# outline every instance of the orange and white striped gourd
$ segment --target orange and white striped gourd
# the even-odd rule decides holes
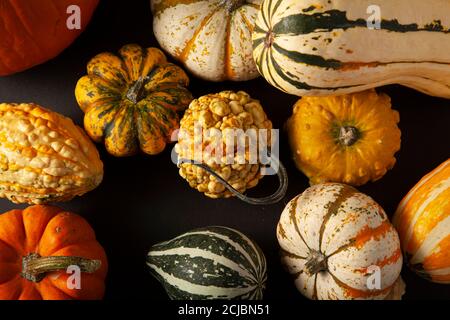
[[[420,181],[406,196],[400,204],[395,214],[393,222],[399,233],[402,246],[405,258],[409,266],[419,275],[433,282],[450,284],[450,158],[448,160],[420,180]]]
[[[259,76],[253,57],[252,34],[254,25],[262,0],[151,0],[152,11],[154,16],[153,25],[154,34],[162,48],[179,61],[192,73],[196,76],[209,81],[222,81],[226,80],[241,81],[249,80]]]
[[[282,261],[294,278],[297,289],[308,298],[321,300],[386,299],[399,299],[403,293],[402,281],[399,276],[402,266],[402,256],[398,234],[382,208],[370,197],[347,185],[332,183],[314,185],[292,200],[286,207],[281,216],[277,229],[277,238],[281,247]],[[378,272],[380,284],[373,286],[371,276],[378,276],[373,272]]]

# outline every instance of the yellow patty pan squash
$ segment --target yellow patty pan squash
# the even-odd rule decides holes
[[[290,144],[296,165],[304,174],[310,178],[310,184],[316,184],[326,182],[338,182],[358,186],[381,178],[396,162],[394,155],[400,149],[401,141],[401,132],[397,125],[399,121],[399,113],[391,108],[391,98],[385,94],[378,94],[373,90],[363,92],[346,95],[326,97],[305,97],[298,101],[294,107],[293,116],[287,121],[287,128]]]

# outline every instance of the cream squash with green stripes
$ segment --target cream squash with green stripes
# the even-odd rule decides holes
[[[258,11],[263,0],[151,0],[152,8],[154,16],[153,29],[156,37],[162,48],[184,64],[187,69],[200,78],[213,81],[222,81],[226,80],[241,81],[256,78],[259,74],[253,61],[251,36]]]
[[[260,72],[271,84],[283,91],[301,96],[337,95],[361,91],[371,88],[394,83],[404,85],[434,96],[450,98],[450,0],[440,0],[414,1],[408,0],[360,0],[356,1],[342,0],[265,0],[257,19],[253,35],[254,57]],[[374,5],[378,7],[381,13],[380,28],[376,29],[372,28],[376,12]]]
[[[150,268],[152,273],[164,286],[170,298],[177,300],[235,299],[246,300],[262,300],[266,279],[266,261],[263,253],[256,243],[240,232],[229,228],[221,227],[208,227],[187,232],[173,239],[153,246],[147,255],[147,264]]]
[[[291,201],[282,213],[277,229],[277,237],[281,247],[282,261],[294,278],[297,289],[308,298],[322,300],[373,299],[400,299],[403,290],[398,290],[402,283],[399,277],[402,265],[402,257],[398,235],[382,208],[371,198],[346,185],[334,183],[327,183],[313,186]]]
[[[406,261],[411,268],[421,276],[433,282],[450,284],[450,159],[449,159],[423,178],[407,195],[402,201],[399,206],[394,217],[394,224],[399,232],[400,238]]]

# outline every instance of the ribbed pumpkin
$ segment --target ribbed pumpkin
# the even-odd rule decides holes
[[[450,284],[450,158],[420,180],[401,202],[395,214],[393,222],[399,233],[402,246],[406,260],[411,269],[421,276],[433,282]]]
[[[96,148],[84,131],[73,123],[70,119],[35,104],[0,104],[0,197],[5,197],[14,202],[39,204],[47,202],[60,201],[67,201],[78,195],[82,195],[95,188],[101,183],[103,176],[103,166]]]
[[[379,179],[396,164],[395,153],[400,150],[401,138],[401,133],[397,125],[399,121],[399,113],[391,108],[390,98],[384,94],[378,94],[373,90],[359,93],[339,96],[323,97],[304,97],[296,103],[292,116],[287,123],[288,135],[296,166],[309,177],[312,184],[327,182],[339,182],[357,186]]]
[[[103,249],[96,239],[95,234],[90,226],[82,217],[55,207],[38,205],[29,207],[24,210],[13,210],[0,215],[0,300],[61,300],[78,299],[82,300],[95,299],[102,299],[105,288],[104,281],[107,273],[108,265],[106,255]],[[67,269],[71,266],[78,266],[81,272],[80,277],[80,288],[70,288],[67,283],[74,284]]]
[[[189,83],[189,79],[183,70],[174,64],[168,63],[164,54],[157,48],[144,49],[132,43],[121,48],[118,56],[111,53],[102,53],[93,58],[87,66],[88,75],[81,78],[77,84],[75,94],[79,105],[85,113],[84,124],[86,130],[92,139],[97,142],[105,141],[106,148],[111,155],[118,156],[128,156],[136,154],[141,150],[145,153],[153,155],[162,152],[165,148],[166,144],[172,142],[172,134],[179,126],[179,117],[177,113],[184,110],[193,99],[186,87]]]
[[[333,183],[326,183],[311,187],[295,198],[287,205],[282,214],[277,229],[277,238],[281,247],[282,261],[295,280],[296,287],[302,294],[311,299],[328,300],[369,299],[399,299],[403,291],[396,288],[402,284],[399,278],[402,265],[402,257],[398,235],[382,208],[371,198],[346,185]],[[379,268],[380,288],[369,288],[368,279],[374,267]],[[390,295],[392,290],[396,290],[397,296]]]
[[[240,232],[236,230],[224,227],[207,227],[194,230],[181,235],[171,240],[153,246],[147,255],[147,264],[150,268],[152,273],[164,286],[171,299],[183,300],[229,299],[250,300],[262,300],[266,279],[266,261],[263,253],[256,243]]]
[[[241,81],[255,78],[259,75],[253,60],[251,36],[255,20],[262,0],[212,0],[208,1],[202,0],[151,0],[152,10],[154,15],[153,28],[155,35],[162,48],[185,65],[187,69],[200,78],[213,81],[221,81],[228,80]]]
[[[0,76],[12,74],[24,70],[53,58],[71,44],[86,27],[99,1],[93,0],[2,0],[0,6]],[[67,14],[68,8],[73,5],[79,6],[81,14],[81,29],[70,30],[65,22],[70,18],[71,13]]]
[[[450,98],[450,8],[450,1],[430,0],[425,2],[420,0],[377,1],[367,0],[350,1],[326,0],[280,0],[278,1],[265,1],[258,16],[253,36],[254,56],[259,71],[272,85],[283,91],[300,96],[336,95],[357,92],[388,84],[401,84],[434,96]],[[378,18],[380,22],[379,27],[374,24]]]

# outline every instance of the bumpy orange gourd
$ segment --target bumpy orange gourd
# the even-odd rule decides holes
[[[106,148],[109,153],[115,156],[130,156],[142,151],[148,154],[157,154],[163,151],[167,143],[172,142],[172,135],[179,126],[179,117],[177,113],[184,110],[194,98],[186,88],[189,83],[189,79],[183,70],[174,64],[168,63],[162,51],[156,48],[144,49],[132,43],[121,48],[118,56],[111,53],[102,53],[93,58],[88,65],[88,75],[81,78],[78,82],[75,92],[76,98],[81,109],[85,112],[84,125],[87,132],[94,141],[98,142],[105,141]]]
[[[55,207],[37,205],[29,207],[24,210],[13,210],[0,215],[0,300],[36,300],[101,299],[104,294],[105,286],[104,282],[108,268],[107,257],[102,247],[97,241],[94,232],[90,226],[82,217]],[[80,284],[80,289],[70,289],[69,284],[76,285],[68,278],[72,275],[67,273],[67,267],[78,265],[81,271]]]
[[[0,76],[8,75],[24,70],[53,58],[66,48],[77,38],[87,25],[99,1],[95,0],[2,0],[0,4]],[[73,12],[69,7],[74,5],[79,6],[81,14],[80,21],[81,29],[70,30],[67,26],[67,20],[72,23],[71,16]]]
[[[406,196],[400,204],[395,214],[393,222],[399,233],[402,246],[406,260],[411,269],[421,276],[433,282],[450,284],[450,159],[449,159],[420,180],[417,184]]]
[[[260,163],[251,159],[255,156],[250,140],[238,146],[237,139],[244,139],[232,136],[238,132],[248,133],[253,129],[261,151],[270,147],[272,123],[268,118],[260,102],[244,92],[223,91],[219,93],[206,95],[192,101],[185,113],[180,123],[180,131],[175,149],[180,159],[198,160],[200,156],[210,168],[224,179],[235,189],[241,193],[256,186],[263,177],[261,173]],[[233,194],[224,185],[206,171],[190,163],[181,163],[179,172],[182,177],[194,188],[211,198],[230,198]],[[223,145],[223,151],[213,146]],[[262,133],[269,132],[266,139]],[[218,157],[222,151],[222,157]]]
[[[40,204],[53,201],[67,201],[78,195],[82,195],[95,188],[101,183],[103,176],[103,166],[96,148],[84,131],[73,123],[72,120],[35,104],[0,104],[0,197],[4,197],[16,203],[27,203]]]
[[[310,178],[312,184],[327,182],[338,182],[358,186],[381,178],[396,162],[394,155],[400,149],[401,139],[401,133],[397,125],[399,121],[399,113],[391,108],[390,98],[385,94],[378,94],[373,90],[363,92],[347,95],[327,97],[305,97],[298,101],[294,108],[293,116],[288,120],[287,127],[291,147],[297,167]]]

